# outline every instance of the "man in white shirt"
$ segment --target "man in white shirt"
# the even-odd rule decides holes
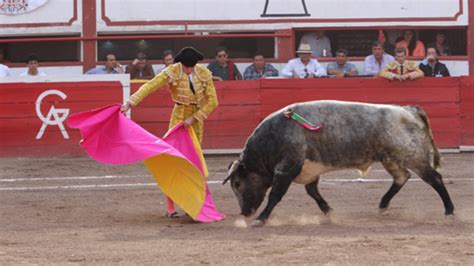
[[[3,63],[4,53],[3,55],[3,50],[0,49],[0,77],[12,76],[11,75],[10,69],[5,65],[1,63]]]
[[[288,78],[310,78],[319,77],[327,75],[325,68],[315,59],[311,58],[312,53],[310,45],[305,43],[301,43],[299,48],[296,52],[299,57],[294,59],[291,59],[283,69],[281,72],[281,76]]]
[[[372,45],[372,55],[367,56],[365,59],[364,66],[365,69],[364,74],[367,75],[379,76],[378,75],[382,70],[386,68],[389,63],[395,60],[393,56],[390,55],[385,53],[385,50],[384,43],[378,42],[380,41],[375,41]]]
[[[46,76],[46,74],[38,69],[38,65],[39,65],[37,56],[33,54],[33,55],[28,56],[27,61],[28,70],[27,71],[20,74],[20,76]]]
[[[328,37],[323,34],[326,33],[322,30],[319,30],[314,32],[308,33],[304,35],[303,36],[300,41],[300,46],[303,42],[310,45],[313,57],[319,58],[320,57],[332,57],[331,46],[330,41]]]

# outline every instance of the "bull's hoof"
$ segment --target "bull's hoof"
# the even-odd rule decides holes
[[[387,211],[388,208],[387,207],[385,208],[379,208],[379,215],[387,215],[388,214]]]
[[[333,222],[333,217],[332,219],[333,213],[333,209],[331,209],[325,213],[324,212],[324,216],[320,219],[320,224],[332,224]]]
[[[445,224],[450,225],[456,225],[460,222],[459,217],[453,214],[449,214],[451,215],[446,215],[444,221]]]
[[[257,219],[258,220],[251,221],[253,222],[249,225],[252,227],[261,227],[265,225],[265,222],[262,221]]]
[[[445,216],[454,216],[454,210],[449,210],[451,211],[446,211],[445,214]]]
[[[235,220],[234,225],[238,228],[246,228],[248,227],[246,222],[243,218],[239,218]]]
[[[329,210],[324,211],[324,214],[325,216],[330,218],[332,215],[334,210],[331,208],[327,209]]]

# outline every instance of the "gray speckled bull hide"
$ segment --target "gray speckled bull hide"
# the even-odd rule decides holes
[[[313,198],[325,214],[332,210],[319,192],[317,187],[320,175],[330,171],[353,168],[366,172],[374,162],[381,162],[385,168],[394,177],[394,182],[381,201],[379,207],[383,209],[387,208],[391,199],[410,178],[410,169],[435,189],[443,200],[446,215],[453,214],[454,207],[440,175],[435,169],[439,166],[440,155],[433,141],[428,119],[422,109],[414,106],[398,106],[336,101],[314,101],[290,105],[268,116],[255,130],[248,140],[239,160],[232,163],[224,183],[229,180],[237,198],[243,215],[249,216],[255,213],[264,199],[267,190],[271,187],[267,205],[254,223],[255,225],[264,224],[273,209],[282,198],[292,182],[305,185],[307,193]],[[324,125],[320,132],[309,131],[294,121],[285,117],[282,113],[290,108],[313,123]],[[430,162],[430,150],[433,150],[434,169]]]

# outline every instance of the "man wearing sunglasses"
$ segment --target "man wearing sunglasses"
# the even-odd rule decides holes
[[[225,47],[220,47],[216,49],[216,61],[209,63],[208,68],[212,73],[213,77],[213,80],[217,81],[230,80],[241,80],[242,76],[237,67],[228,57],[228,54]]]

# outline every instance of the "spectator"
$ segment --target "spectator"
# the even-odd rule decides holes
[[[415,56],[424,57],[426,53],[424,44],[420,41],[417,40],[415,34],[413,30],[407,30],[405,31],[404,32],[403,39],[397,42],[396,44],[396,48],[398,48],[402,47],[406,49],[406,55],[411,56]]]
[[[12,76],[10,70],[6,65],[2,64],[4,59],[4,52],[1,48],[0,51],[0,77]]]
[[[391,62],[395,60],[394,57],[386,53],[385,52],[385,47],[384,43],[378,41],[374,41],[372,45],[372,55],[370,55],[365,58],[364,65],[365,70],[364,73],[366,75],[371,75],[378,76],[381,71]]]
[[[208,68],[212,73],[213,77],[213,80],[219,81],[228,80],[241,80],[242,76],[237,67],[232,61],[228,59],[228,54],[226,48],[222,47],[216,48],[216,61],[209,63]]]
[[[136,57],[132,63],[127,69],[126,73],[129,73],[132,80],[137,79],[147,80],[152,79],[155,75],[152,65],[147,62],[147,58],[145,54],[141,52],[139,52]]]
[[[303,43],[309,44],[311,48],[313,56],[318,58],[321,57],[332,57],[331,46],[329,38],[325,35],[325,31],[321,30],[317,30],[317,31],[305,34],[301,39],[300,41],[300,45]]]
[[[348,63],[348,51],[345,49],[338,49],[336,52],[336,62],[333,62],[329,63],[327,67],[327,71],[328,75],[336,75],[336,77],[340,78],[348,76],[356,76],[358,75],[358,71],[355,65],[351,63]]]
[[[390,34],[389,31],[385,30],[379,30],[378,42],[379,41],[383,46],[385,54],[392,55],[394,54],[395,45],[393,45],[391,41],[389,39]],[[395,43],[397,42],[399,41],[395,41]]]
[[[116,59],[115,54],[109,53],[105,55],[105,65],[101,66],[91,69],[84,74],[124,74],[122,66],[118,61],[117,63]]]
[[[326,71],[324,67],[318,63],[316,59],[311,58],[312,52],[310,45],[305,43],[301,43],[299,48],[296,52],[299,57],[294,59],[289,60],[287,64],[281,72],[281,76],[289,78],[309,78],[320,77],[326,75]]]
[[[265,63],[265,59],[262,53],[256,53],[254,57],[254,62],[244,70],[244,79],[247,80],[254,80],[262,78],[278,76],[278,70],[276,69],[270,64]]]
[[[427,50],[427,57],[419,64],[419,68],[423,71],[424,75],[424,76],[431,77],[448,77],[451,75],[450,74],[445,64],[440,63],[438,60],[438,52],[436,48],[434,47],[428,47]]]
[[[37,56],[33,54],[29,56],[28,57],[26,62],[28,69],[28,70],[20,74],[19,76],[46,76],[46,74],[38,69],[38,65],[39,65]]]
[[[451,50],[449,45],[447,44],[446,43],[446,37],[444,32],[437,32],[435,39],[435,42],[432,43],[427,46],[435,47],[439,53],[439,55],[444,56],[451,55]]]
[[[396,79],[402,81],[409,79],[409,80],[413,80],[424,76],[423,72],[419,69],[415,62],[406,60],[406,50],[403,46],[395,49],[395,61],[389,63],[385,69],[380,73],[380,76],[387,79],[392,80]]]
[[[174,55],[172,51],[170,50],[165,50],[163,53],[163,58],[164,66],[158,69],[157,73],[161,73],[165,68],[172,64],[173,64],[174,60]]]

